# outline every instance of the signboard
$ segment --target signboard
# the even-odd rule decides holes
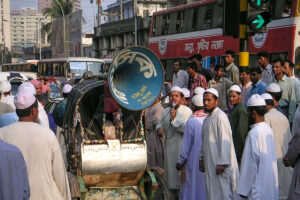
[[[52,57],[54,58],[65,57],[81,57],[82,55],[82,40],[81,36],[82,30],[82,10],[79,10],[75,12],[65,16],[65,38],[63,37],[64,31],[63,18],[60,18],[52,22],[52,38],[51,42],[52,50]]]

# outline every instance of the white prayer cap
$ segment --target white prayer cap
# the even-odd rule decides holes
[[[190,98],[190,90],[187,89],[187,88],[183,88],[181,89],[183,94],[185,98]]]
[[[24,91],[17,93],[14,99],[14,104],[15,102],[16,109],[25,109],[29,107],[35,103],[36,99],[36,98],[32,92],[28,90]]]
[[[18,93],[25,91],[29,91],[35,95],[36,95],[36,90],[34,86],[29,82],[24,82],[26,83],[21,84],[18,89]]]
[[[177,91],[182,93],[182,89],[181,88],[177,86],[173,86],[170,91],[171,92]]]
[[[193,95],[192,102],[195,106],[202,107],[204,106],[203,101],[203,95],[199,94],[194,96]]]
[[[205,90],[204,95],[205,93],[209,93],[214,94],[218,99],[219,97],[219,95],[217,90],[213,88],[208,88],[210,89]]]
[[[234,91],[240,93],[241,93],[241,88],[237,85],[232,85],[229,90],[230,91]]]
[[[0,92],[4,93],[12,91],[11,90],[11,85],[9,81],[5,80],[6,81],[1,81],[0,84]]]
[[[252,95],[248,100],[247,103],[247,107],[263,106],[267,106],[266,105],[264,98],[257,94]]]
[[[72,90],[72,86],[68,84],[65,84],[62,91],[64,93],[68,93]]]
[[[197,94],[202,94],[202,96],[205,91],[205,89],[201,87],[196,87],[194,90],[194,94],[199,95]]]
[[[273,100],[273,98],[269,93],[265,93],[260,96],[263,98],[265,99],[263,100]]]
[[[275,93],[281,92],[281,90],[280,86],[276,83],[271,83],[267,86],[266,91],[270,92]]]

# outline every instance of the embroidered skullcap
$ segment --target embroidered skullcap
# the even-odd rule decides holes
[[[265,93],[260,96],[263,98],[265,99],[263,100],[273,100],[273,98],[269,93]]]
[[[183,94],[185,98],[190,98],[190,90],[186,88],[183,88],[181,89]]]
[[[26,83],[21,84],[18,89],[18,91],[19,93],[24,91],[28,91],[27,90],[34,94],[35,96],[36,94],[36,90],[34,86],[29,82],[24,82]]]
[[[14,99],[14,104],[15,102],[16,109],[25,109],[29,107],[35,103],[36,99],[36,98],[32,92],[28,90],[27,90],[17,93]]]
[[[11,90],[11,85],[9,81],[5,80],[6,81],[1,81],[0,84],[0,92],[4,93],[12,91]]]
[[[257,94],[252,95],[248,100],[247,103],[247,107],[263,106],[266,106],[265,99],[259,95]]]
[[[219,97],[219,95],[217,90],[213,88],[208,88],[210,89],[205,90],[204,95],[205,93],[209,93],[214,94],[218,99]]]
[[[182,93],[182,89],[181,88],[177,86],[173,86],[170,91],[171,92],[177,91]]]
[[[205,91],[205,89],[201,87],[196,87],[194,90],[194,94],[199,95],[197,94],[202,94],[203,95]]]
[[[282,91],[280,87],[277,83],[271,83],[267,86],[266,91],[274,93],[277,93]]]
[[[203,95],[199,94],[194,96],[193,95],[192,102],[195,106],[202,107],[204,106],[203,101]]]
[[[62,92],[67,94],[68,92],[69,94],[72,89],[72,86],[68,84],[65,84],[63,88]]]
[[[240,93],[241,93],[241,88],[237,85],[232,85],[229,90],[230,91],[234,91]]]

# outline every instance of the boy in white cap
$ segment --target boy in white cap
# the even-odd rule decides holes
[[[239,176],[238,164],[237,161],[234,148],[230,123],[226,115],[222,110],[218,108],[219,100],[219,95],[216,89],[210,88],[205,91],[204,96],[204,103],[205,109],[209,114],[204,121],[202,131],[202,146],[199,158],[200,162],[199,164],[200,170],[206,174],[206,193],[207,199],[214,200],[227,200],[233,198]]]
[[[199,94],[200,95],[195,95],[192,99],[193,115],[187,122],[185,128],[182,145],[181,148],[180,157],[176,166],[177,170],[181,170],[185,165],[186,177],[181,193],[181,199],[186,200],[206,200],[205,189],[205,174],[199,171],[199,150],[202,145],[202,128],[203,122],[207,115],[204,110],[203,95]]]
[[[280,112],[276,110],[274,106],[273,98],[270,94],[266,93],[261,95],[265,100],[266,103],[267,113],[264,115],[265,121],[272,129],[274,135],[274,139],[276,148],[277,163],[278,169],[279,193],[279,199],[287,199],[289,192],[290,185],[292,178],[292,172],[293,172],[292,168],[285,167],[283,163],[283,157],[285,153],[286,153],[288,149],[288,145],[291,139],[290,125],[288,119]]]
[[[276,153],[276,149],[272,129],[264,121],[264,115],[266,112],[266,104],[264,99],[259,94],[254,94],[249,99],[247,103],[248,117],[249,125],[251,125],[251,129],[248,134],[246,141],[242,159],[239,183],[236,192],[244,198],[253,199],[279,199],[278,176]]]
[[[182,105],[189,106],[190,92],[191,91],[186,88],[183,88],[181,89],[184,96],[182,99],[181,103]]]
[[[192,95],[198,95],[199,94],[203,96],[203,95],[205,91],[205,89],[201,87],[196,87],[194,91],[194,94]]]
[[[15,103],[17,115],[19,116],[19,121],[10,125],[0,129],[0,139],[6,142],[14,145],[20,149],[23,154],[27,167],[29,177],[30,193],[30,200],[51,199],[71,199],[67,175],[64,165],[61,151],[55,136],[51,130],[36,123],[35,121],[38,115],[38,103],[34,95],[29,91],[19,92],[15,97]]]
[[[1,81],[0,84],[0,92],[2,92],[2,97],[0,101],[8,104],[14,109],[15,109],[14,101],[14,97],[11,92],[11,85],[9,81]]]
[[[238,85],[234,85],[230,87],[229,92],[229,100],[233,108],[230,113],[229,116],[230,125],[231,125],[233,141],[237,158],[238,163],[240,164],[244,147],[245,142],[248,132],[248,118],[246,109],[242,102],[242,96],[241,89]]]
[[[280,112],[286,116],[288,118],[287,112],[284,112],[279,105],[279,100],[280,100],[282,95],[282,91],[280,87],[277,83],[271,83],[267,86],[266,91],[266,93],[269,93],[273,98],[274,107]]]
[[[160,136],[165,136],[164,149],[164,168],[166,172],[167,184],[168,188],[169,188],[174,199],[178,199],[179,195],[179,190],[181,185],[180,182],[180,174],[175,167],[180,155],[180,151],[186,122],[192,114],[192,111],[187,106],[181,105],[181,101],[183,97],[183,94],[181,88],[175,86],[171,88],[170,97],[170,107],[165,108],[163,112],[161,120],[157,126],[157,131]]]

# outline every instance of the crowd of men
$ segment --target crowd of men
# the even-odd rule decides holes
[[[146,139],[148,147],[148,164],[152,167],[160,167],[164,170],[168,188],[172,195],[173,199],[196,200],[208,199],[212,200],[227,199],[300,199],[298,174],[300,163],[298,158],[300,151],[299,147],[300,127],[300,109],[298,105],[300,101],[300,82],[294,75],[294,63],[288,60],[274,59],[271,65],[268,61],[268,52],[260,52],[257,56],[258,66],[242,69],[237,67],[234,63],[235,52],[228,50],[225,54],[225,66],[217,64],[213,69],[206,69],[202,67],[202,56],[198,54],[190,57],[186,65],[186,71],[178,59],[173,62],[174,72],[172,86],[169,95],[169,103],[163,108],[159,101],[146,110]]]

